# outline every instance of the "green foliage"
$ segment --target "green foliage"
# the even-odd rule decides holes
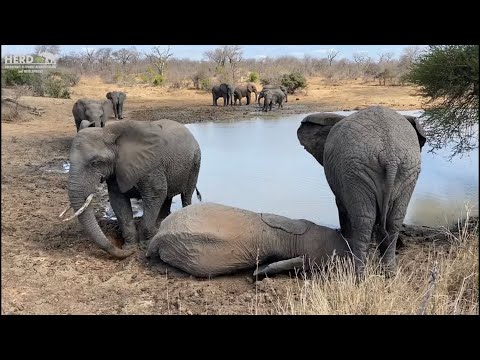
[[[2,69],[2,81],[6,86],[27,85],[31,84],[33,80],[33,78],[35,74],[31,73],[24,73],[19,71],[19,69]]]
[[[36,96],[47,96],[57,98],[70,98],[70,94],[69,87],[79,79],[78,75],[74,75],[57,70],[48,72],[38,73],[23,73],[18,70],[20,69],[3,69],[2,79],[4,79],[6,86],[28,86]]]
[[[281,85],[285,86],[287,89],[288,93],[293,94],[296,89],[300,88],[304,88],[307,86],[307,82],[304,76],[297,72],[293,72],[295,73],[288,74],[284,74],[281,78]]]
[[[209,78],[205,78],[200,80],[200,88],[203,90],[210,90],[211,86],[211,82]]]
[[[478,148],[479,98],[479,45],[436,45],[429,47],[428,51],[417,58],[412,64],[411,70],[408,76],[408,81],[420,87],[420,93],[426,100],[425,106],[424,125],[429,143],[432,147],[432,151],[445,147],[449,143],[453,145],[451,157]]]
[[[147,83],[151,84],[155,86],[161,86],[165,84],[166,80],[166,78],[162,75],[158,74],[152,67],[148,67],[146,72],[142,75],[142,80]]]
[[[248,82],[249,80],[249,82],[253,82],[255,83],[259,81],[260,77],[258,72],[254,72],[254,71],[249,74]]]

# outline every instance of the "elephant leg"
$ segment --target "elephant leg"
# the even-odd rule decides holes
[[[123,119],[123,103],[119,103],[118,105],[119,109],[118,111],[119,117],[117,118],[122,119]]]
[[[158,176],[157,173],[138,183],[138,189],[142,197],[144,212],[141,223],[141,231],[139,236],[141,240],[150,240],[156,233],[156,225],[160,212],[162,206],[167,198],[167,184],[165,176]]]
[[[247,99],[247,105],[250,105],[251,100],[251,96],[248,92],[246,97]]]
[[[364,274],[364,269],[366,264],[368,247],[372,237],[372,234],[375,223],[376,209],[376,204],[374,198],[368,194],[362,194],[357,187],[353,189],[343,189],[344,191],[351,192],[355,197],[350,201],[341,201],[348,204],[348,216],[351,226],[350,231],[347,235],[347,239],[351,249],[354,260],[356,274],[358,279],[362,278]]]
[[[168,216],[171,212],[172,197],[167,197],[164,202],[162,206],[159,214],[158,219],[162,220]]]
[[[108,192],[110,203],[119,223],[120,229],[124,238],[125,243],[129,244],[136,243],[138,240],[137,232],[134,221],[130,198],[126,195],[120,192],[116,183],[108,183]]]
[[[351,232],[351,225],[348,217],[348,213],[346,208],[338,197],[335,198],[339,216],[339,220],[342,236],[346,237],[350,236]]]
[[[118,113],[117,104],[116,102],[113,102],[113,105],[114,115],[116,119],[118,117]]]
[[[216,99],[215,95],[212,95],[213,102],[213,106],[217,106],[217,97]]]

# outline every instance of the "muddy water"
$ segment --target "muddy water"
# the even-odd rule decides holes
[[[270,212],[293,218],[305,218],[317,223],[335,227],[339,225],[334,197],[326,181],[323,169],[311,155],[307,153],[299,143],[296,133],[298,127],[305,114],[278,118],[263,119],[259,117],[250,120],[215,123],[202,123],[186,125],[195,136],[202,150],[202,161],[198,185],[204,201],[215,202],[259,212]],[[427,143],[422,152],[422,170],[407,211],[405,223],[413,225],[441,226],[456,220],[465,214],[466,205],[472,209],[472,215],[478,214],[478,149],[460,158],[456,158],[450,162],[445,158],[449,153],[447,149],[435,155],[428,153],[429,147]],[[141,201],[132,200],[132,205],[135,218],[143,215]],[[104,216],[115,219],[113,211],[106,201]],[[181,200],[178,196],[173,199],[172,212],[181,208]],[[418,116],[422,113],[418,111],[405,111],[400,113]],[[68,163],[62,165],[61,171],[68,171]],[[191,202],[198,203],[195,194]],[[353,112],[337,112],[347,115]]]

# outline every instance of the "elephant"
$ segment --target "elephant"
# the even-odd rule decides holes
[[[223,83],[222,84],[213,86],[212,88],[213,106],[217,106],[217,99],[221,97],[223,97],[224,102],[224,106],[229,105],[233,106],[234,87],[229,84]]]
[[[278,108],[283,108],[284,92],[279,89],[273,89],[265,91],[264,96],[264,102],[263,111],[267,112],[272,110],[272,107],[274,103],[278,103]]]
[[[77,133],[80,129],[80,125],[83,120],[88,120],[89,122],[93,122],[95,127],[104,127],[108,119],[112,112],[111,109],[112,108],[110,100],[100,101],[93,100],[91,99],[83,98],[76,101],[73,106],[72,111],[77,129]]]
[[[202,197],[196,186],[200,168],[201,156],[200,148],[195,138],[185,126],[174,121],[164,119],[150,122],[130,120],[119,120],[101,128],[96,127],[83,129],[77,133],[73,140],[69,156],[70,164],[68,187],[70,206],[76,213],[64,221],[77,217],[88,236],[101,248],[112,256],[118,258],[124,258],[132,254],[134,250],[115,247],[106,237],[100,228],[95,218],[93,209],[88,207],[98,185],[106,181],[110,203],[118,220],[121,232],[128,246],[144,239],[149,240],[156,232],[156,223],[170,214],[170,208],[173,196],[181,194],[182,207],[189,206],[195,189],[200,202]],[[138,235],[134,224],[130,198],[142,199],[144,211]],[[68,208],[59,215],[65,214]]]
[[[107,92],[106,97],[108,99],[112,102],[115,118],[119,119],[123,119],[123,104],[126,98],[126,94],[122,92],[112,91],[114,92]]]
[[[268,275],[295,268],[309,267],[315,263],[319,265],[335,254],[339,256],[349,256],[348,243],[342,238],[341,231],[317,225],[307,220],[301,219],[295,220],[275,214],[259,213],[215,203],[198,203],[179,210],[171,214],[162,222],[157,233],[149,243],[145,254],[147,258],[159,256],[162,261],[197,277],[211,277],[246,269],[254,269],[257,264],[261,265],[253,275]]]
[[[279,89],[284,93],[285,97],[285,102],[288,102],[288,93],[287,88],[282,85],[277,86],[271,85],[266,85],[261,89],[263,90],[259,93],[258,100],[258,105],[260,105],[260,100],[264,97],[267,90],[278,89]]]
[[[248,98],[247,99],[247,105],[250,105],[251,99],[251,92],[255,93],[255,101],[257,101],[257,89],[255,84],[253,83],[249,83],[245,86],[239,86],[235,88],[234,93],[234,104],[236,104],[237,100],[239,101],[239,105],[242,105],[241,100],[244,97]]]
[[[325,113],[315,113],[305,117],[297,131],[297,136],[301,145],[323,166],[328,184],[335,196],[342,234],[348,240],[352,250],[356,272],[359,279],[363,276],[368,244],[373,237],[378,242],[382,264],[388,276],[396,270],[395,251],[399,230],[403,222],[409,202],[421,169],[421,151],[426,139],[425,133],[417,118],[409,116],[403,116],[391,109],[379,106],[372,106],[347,116]]]

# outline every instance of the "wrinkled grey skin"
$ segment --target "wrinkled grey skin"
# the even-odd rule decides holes
[[[112,91],[114,92],[109,92],[106,94],[106,98],[110,100],[112,104],[113,109],[115,118],[119,119],[123,119],[123,104],[126,98],[126,94],[122,92]]]
[[[213,106],[217,106],[217,99],[221,97],[223,98],[224,102],[224,106],[230,105],[233,106],[234,88],[230,84],[222,83],[223,84],[213,86],[212,89]]]
[[[332,255],[347,256],[349,252],[348,243],[342,237],[340,231],[317,225],[305,219],[294,220],[274,214],[260,213],[214,203],[202,203],[189,206],[171,214],[161,224],[157,233],[149,243],[146,254],[147,257],[159,256],[161,260],[190,274],[199,277],[209,277],[257,267],[257,254],[260,267],[253,275],[262,274],[268,275],[296,267],[308,269],[309,265],[315,263],[320,265]]]
[[[248,98],[247,99],[247,105],[250,105],[251,101],[251,92],[255,93],[255,101],[257,101],[257,89],[255,84],[253,83],[249,83],[245,86],[239,86],[235,88],[234,93],[234,104],[236,104],[238,99],[240,105],[242,105],[241,100],[244,97]]]
[[[156,233],[156,221],[169,215],[172,198],[180,193],[183,207],[191,204],[192,195],[195,190],[200,167],[201,155],[199,145],[191,133],[184,125],[168,120],[161,120],[150,122],[127,120],[118,120],[103,128],[86,128],[76,134],[70,150],[70,165],[68,191],[71,206],[76,211],[80,208],[90,194],[95,193],[98,185],[106,180],[108,188],[109,199],[126,243],[130,244],[142,240],[142,237],[149,239]],[[90,205],[78,218],[83,228],[90,238],[101,248],[113,256],[119,258],[123,258],[132,254],[134,250],[118,249],[106,238],[95,219],[94,211]],[[138,235],[133,219],[130,198],[143,198],[144,214],[141,223],[141,228]],[[198,190],[196,195],[200,198]]]
[[[331,189],[335,195],[342,233],[348,239],[354,256],[357,274],[360,278],[363,273],[368,245],[372,237],[378,241],[383,264],[388,274],[395,271],[395,250],[398,233],[404,219],[409,201],[420,172],[421,160],[421,150],[426,140],[424,132],[416,117],[405,117],[390,109],[378,106],[374,106],[345,117],[336,114],[322,113],[312,114],[303,119],[297,133],[300,142],[311,155],[324,167],[325,175]]]
[[[273,85],[266,85],[261,89],[263,90],[259,93],[258,100],[258,105],[260,105],[260,100],[264,97],[267,90],[278,89],[279,89],[284,93],[285,97],[285,102],[288,102],[288,93],[286,87],[285,87],[282,85],[277,86]]]
[[[83,120],[88,120],[89,122],[93,122],[95,127],[104,127],[108,119],[112,112],[112,108],[110,100],[100,101],[89,99],[83,98],[78,100],[77,100],[73,106],[72,111],[75,121],[77,132],[80,130],[80,125]]]
[[[263,111],[268,112],[266,111],[271,111],[272,109],[273,104],[278,104],[278,108],[283,108],[284,92],[279,89],[271,89],[264,91],[264,102]]]

